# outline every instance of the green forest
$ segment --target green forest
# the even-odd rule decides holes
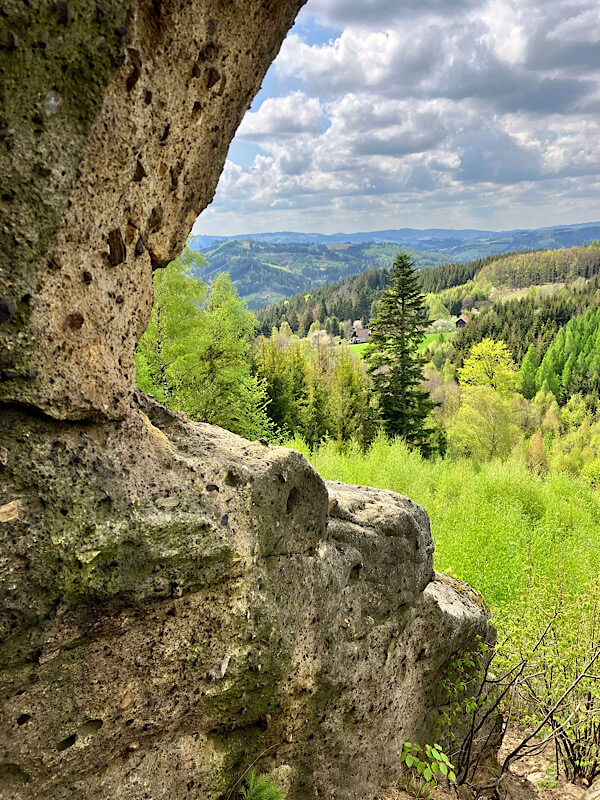
[[[310,293],[327,284],[368,271],[391,267],[396,252],[402,248],[411,254],[416,265],[424,269],[445,264],[469,264],[458,283],[464,283],[473,276],[473,266],[489,257],[496,259],[498,255],[554,248],[569,248],[597,237],[600,229],[596,224],[583,225],[562,225],[537,230],[491,231],[437,229],[424,230],[410,229],[375,231],[365,233],[324,235],[289,232],[241,235],[229,237],[191,236],[187,245],[208,262],[196,277],[211,280],[223,271],[228,273],[239,295],[247,301],[249,309],[258,309],[271,303],[284,301],[292,295]],[[437,292],[441,288],[434,287],[425,290]],[[364,311],[354,317],[365,316]]]
[[[250,239],[239,241],[221,241],[199,251],[195,242],[190,242],[191,248],[202,256],[203,267],[196,276],[210,281],[222,272],[227,272],[241,298],[245,299],[249,308],[255,309],[297,293],[310,291],[327,283],[371,269],[389,268],[398,249],[394,244],[382,242],[321,244],[292,242],[284,243],[270,243]],[[441,264],[445,259],[437,253],[411,250],[416,263],[423,267]]]

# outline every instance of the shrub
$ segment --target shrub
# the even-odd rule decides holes
[[[410,742],[405,742],[401,754],[401,763],[408,769],[405,779],[405,789],[416,797],[421,797],[431,789],[437,785],[440,780],[446,778],[452,782],[457,781],[453,766],[448,757],[442,750],[439,744],[421,746]]]

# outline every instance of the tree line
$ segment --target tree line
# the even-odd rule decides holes
[[[373,335],[363,354],[315,320],[310,335],[302,340],[285,321],[267,337],[258,334],[258,321],[240,299],[226,273],[216,277],[210,287],[192,277],[199,258],[189,251],[154,276],[155,299],[149,326],[138,346],[136,360],[138,385],[161,401],[195,419],[220,425],[249,438],[264,436],[277,442],[300,436],[311,449],[328,439],[342,448],[354,442],[364,451],[379,432],[399,438],[425,455],[463,456],[483,460],[502,458],[520,447],[535,468],[568,469],[582,475],[593,475],[600,452],[598,410],[600,402],[600,279],[547,296],[537,294],[493,306],[457,334],[438,335],[422,353],[423,338],[429,324],[427,307],[414,265],[406,254],[398,254],[372,318]],[[581,444],[589,432],[593,443]]]
[[[547,294],[533,288],[525,297],[500,301],[472,316],[468,325],[456,334],[454,344],[460,363],[473,345],[485,338],[499,339],[506,343],[514,359],[518,362],[522,360],[530,345],[534,346],[541,360],[544,356],[546,351],[557,332],[572,318],[584,312],[588,306],[600,302],[600,277],[597,276],[588,282],[565,287]]]
[[[335,334],[348,335],[347,325],[341,329],[339,325],[361,319],[366,324],[370,320],[376,304],[389,282],[390,269],[370,268],[359,274],[348,277],[309,292],[302,292],[287,299],[256,310],[262,333],[267,336],[274,326],[278,327],[285,321],[295,333],[305,336],[313,323],[318,322],[325,326],[330,319],[330,328],[335,328]],[[425,293],[432,294],[454,287],[463,286],[473,279],[485,266],[505,256],[492,255],[465,263],[451,263],[419,269],[417,273],[418,284]],[[453,310],[458,305],[459,313],[468,291],[457,291],[453,300],[448,300]]]

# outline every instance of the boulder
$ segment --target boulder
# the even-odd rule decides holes
[[[15,410],[3,414],[0,508],[12,507],[1,524],[2,641],[0,682],[2,698],[0,797],[24,800],[182,798],[223,798],[257,756],[261,770],[284,769],[290,800],[324,797],[363,799],[397,776],[403,741],[432,741],[446,699],[440,689],[455,654],[476,648],[478,637],[489,637],[488,616],[479,597],[446,580],[436,580],[432,568],[433,547],[426,513],[414,502],[389,492],[324,482],[303,457],[294,451],[250,442],[211,426],[193,423],[139,396],[137,410],[125,420],[98,424],[54,421]]]

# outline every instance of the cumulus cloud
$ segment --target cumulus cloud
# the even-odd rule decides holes
[[[310,97],[299,91],[284,97],[266,99],[257,112],[248,112],[244,118],[237,134],[239,138],[257,142],[264,139],[296,136],[300,134],[307,134],[318,135],[323,129],[323,111],[320,100],[315,97]]]
[[[431,15],[444,15],[453,16],[457,13],[476,6],[478,0],[401,0],[333,0],[309,0],[310,6],[305,10],[309,13],[318,15],[326,24],[344,27],[351,26],[362,26],[369,28],[376,26],[388,26],[404,19],[410,19]]]
[[[201,230],[224,233],[285,227],[327,230],[373,227],[412,225],[476,225],[514,227],[600,217],[600,198],[594,199],[600,150],[600,6],[593,0],[309,0],[296,29],[287,39],[273,68],[278,84],[277,96],[265,96],[245,118],[237,136],[261,149],[249,168],[228,162],[213,205],[201,218]]]

